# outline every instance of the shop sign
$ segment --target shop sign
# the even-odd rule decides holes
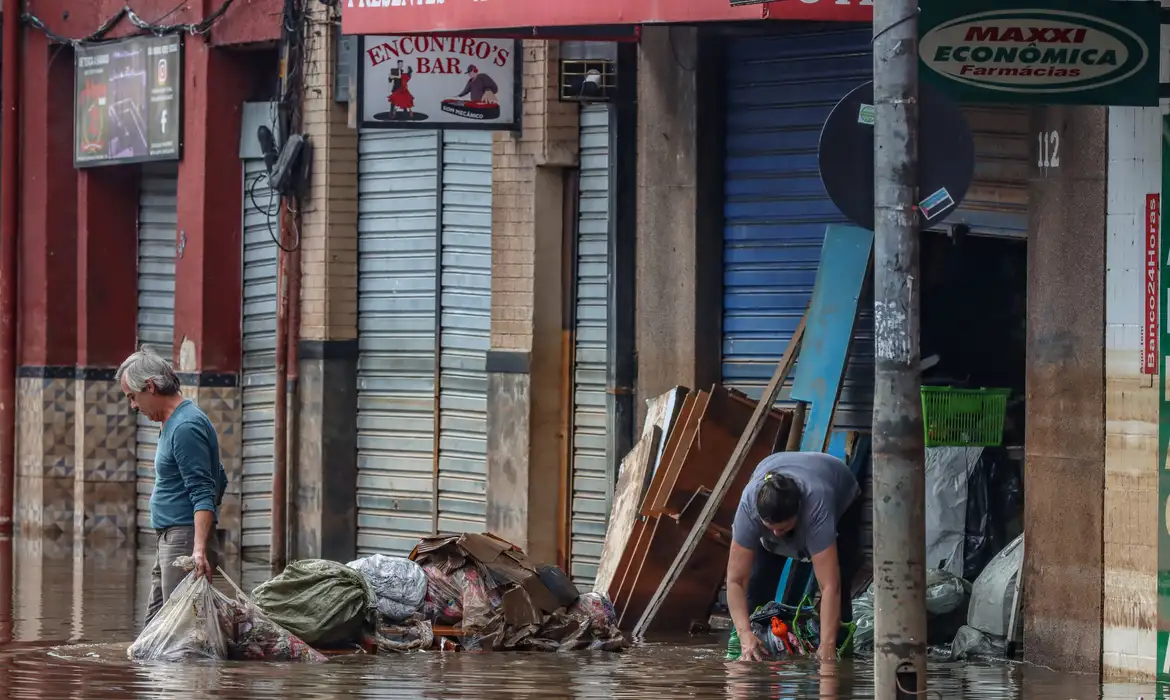
[[[79,45],[75,50],[74,162],[77,167],[171,160],[178,160],[181,154],[182,35],[134,37],[118,41]]]
[[[997,3],[986,0],[930,0],[922,3],[919,21],[921,76],[946,89],[953,97],[966,101],[1158,106],[1159,78],[1160,3],[1142,1],[1120,2],[1113,0],[1027,0],[1026,7],[996,9]]]
[[[873,0],[786,0],[759,5],[740,6],[730,0],[591,0],[584,2],[572,0],[344,0],[342,15],[343,33],[357,35],[444,32],[472,32],[481,30],[532,27],[543,28],[755,20],[766,19],[820,21],[872,22]]]
[[[1144,238],[1146,243],[1145,258],[1144,291],[1145,308],[1144,313],[1142,373],[1149,375],[1156,375],[1158,370],[1158,345],[1159,321],[1158,317],[1160,292],[1159,285],[1159,264],[1160,252],[1159,248],[1160,228],[1160,194],[1147,194]]]
[[[518,128],[520,109],[520,68],[522,60],[519,42],[511,39],[493,39],[453,36],[416,35],[412,36],[365,36],[363,40],[359,71],[359,108],[363,128],[486,129],[498,130]]]

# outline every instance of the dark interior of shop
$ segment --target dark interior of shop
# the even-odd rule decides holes
[[[921,261],[922,286],[921,317],[921,353],[927,365],[923,373],[923,384],[970,388],[1010,388],[1012,392],[1005,425],[1004,446],[1023,445],[1023,401],[1025,382],[1027,287],[1027,243],[1022,240],[953,234],[928,231],[922,234]]]

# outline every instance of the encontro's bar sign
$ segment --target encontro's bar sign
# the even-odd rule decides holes
[[[359,70],[359,109],[363,126],[381,128],[512,129],[518,126],[521,53],[518,40],[418,35],[414,36],[364,36]]]
[[[996,4],[978,0],[931,0],[921,3],[919,55],[923,66],[922,78],[934,81],[960,100],[1150,106],[1158,105],[1158,52],[1160,32],[1160,2],[1120,2],[1113,0],[1028,0],[1025,8],[991,9]]]

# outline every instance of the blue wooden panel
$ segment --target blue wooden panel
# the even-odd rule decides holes
[[[847,223],[826,195],[819,176],[817,157],[821,127],[838,100],[872,76],[871,27],[858,25],[792,28],[780,36],[738,39],[730,43],[726,92],[727,114],[724,207],[723,383],[758,398],[812,297],[827,225]],[[866,298],[856,327],[835,423],[836,428],[870,430],[873,387],[872,305]],[[789,401],[789,384],[781,394],[781,402]]]
[[[858,305],[869,269],[874,239],[874,232],[853,226],[829,225],[821,252],[821,264],[809,311],[806,330],[800,353],[802,361],[797,369],[791,395],[795,399],[809,404],[806,424],[801,443],[801,451],[821,451],[825,449],[833,419],[834,408],[843,377],[848,352],[858,312]]]

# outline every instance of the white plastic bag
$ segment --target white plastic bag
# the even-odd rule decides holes
[[[127,651],[130,660],[154,661],[223,660],[228,659],[231,630],[234,626],[235,608],[231,600],[216,590],[207,578],[198,576],[191,571]],[[190,557],[182,557],[173,564],[178,567],[191,570]]]
[[[218,574],[236,591],[234,599],[216,590],[207,578],[197,578],[193,571],[181,582],[172,595],[127,651],[131,660],[150,661],[219,660],[285,662],[325,662],[327,658],[310,647],[305,642],[265,616],[224,572],[219,569]],[[191,572],[193,565],[191,557],[180,557],[173,565]]]
[[[359,571],[370,584],[376,595],[378,612],[391,622],[403,623],[416,616],[421,610],[427,594],[428,580],[423,568],[411,560],[377,554],[348,563],[347,567]]]

